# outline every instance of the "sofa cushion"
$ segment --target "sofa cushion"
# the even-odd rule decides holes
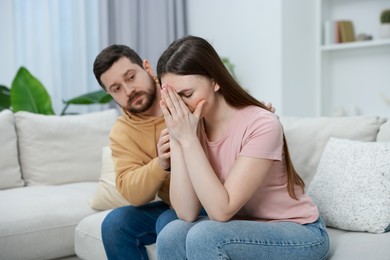
[[[65,256],[74,255],[74,232],[77,225],[83,218],[96,212],[89,206],[89,201],[96,188],[96,182],[86,182],[82,183],[69,184],[54,186],[31,186],[4,190],[0,190],[1,219],[0,232],[0,258],[9,260],[32,259],[51,259]]]
[[[328,255],[329,259],[334,260],[343,260],[360,259],[369,260],[373,259],[378,260],[388,260],[390,255],[390,232],[386,233],[379,234],[375,234],[364,232],[353,232],[341,230],[340,229],[328,228],[328,231],[330,243],[330,247]]]
[[[82,220],[78,225],[75,232],[75,251],[78,256],[82,259],[105,260],[107,259],[102,241],[101,234],[101,224],[106,216],[111,211],[109,210],[98,213],[87,217]],[[145,246],[150,260],[156,260],[155,249],[155,244]]]
[[[113,109],[99,112],[78,115],[52,116],[43,115],[26,112],[19,112],[15,114],[15,120],[19,143],[20,160],[23,177],[27,185],[39,185],[60,184],[84,181],[97,181],[99,177],[101,169],[101,149],[109,143],[109,133],[117,117],[117,111]]]
[[[91,201],[92,208],[99,210],[106,210],[122,206],[129,205],[129,202],[117,191],[115,181],[115,175],[114,164],[111,155],[111,149],[108,147],[104,147],[102,150],[102,169],[101,174],[96,192],[94,196]]]
[[[390,142],[368,142],[354,141],[343,139],[331,138],[328,142],[320,161],[317,172],[313,179],[308,192],[316,203],[327,225],[341,229],[353,231],[366,231],[374,233],[382,233],[390,230]]]
[[[102,170],[97,189],[91,201],[92,208],[99,210],[106,210],[128,205],[131,204],[120,194],[116,188],[114,163],[113,163],[111,150],[109,146],[102,148]],[[157,195],[154,201],[161,200]]]
[[[390,239],[390,233],[376,234],[361,232],[351,232],[327,227],[330,241],[330,247],[328,255],[329,259],[335,260],[356,259],[364,259],[387,260],[390,253],[390,247],[388,246]],[[82,220],[77,227],[75,233],[75,250],[77,255],[82,259],[106,260],[104,249],[101,239],[101,224],[110,210],[97,213],[87,217]],[[148,254],[150,260],[156,259],[155,244],[146,246]]]
[[[380,127],[384,120],[373,116],[359,116],[355,117],[323,117],[309,118],[287,117],[280,117],[284,130],[294,166],[308,187],[316,171],[323,150],[329,138],[333,137],[365,141],[375,141]]]
[[[385,123],[381,125],[379,132],[377,136],[377,141],[380,142],[386,142],[390,141],[390,118],[388,118]]]
[[[17,141],[17,137],[14,124],[14,115],[12,111],[8,110],[4,110],[0,112],[0,152],[0,189],[19,187],[24,186],[24,182],[21,177],[21,173],[18,158]]]

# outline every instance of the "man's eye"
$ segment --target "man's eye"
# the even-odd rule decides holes
[[[132,75],[127,77],[127,81],[130,81],[134,79],[135,77],[136,76]]]
[[[120,90],[120,86],[115,87],[111,88],[111,91],[114,93],[118,92]]]

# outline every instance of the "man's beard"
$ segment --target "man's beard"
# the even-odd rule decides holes
[[[145,91],[133,92],[128,98],[128,100],[127,105],[125,109],[132,114],[137,114],[142,113],[150,109],[153,105],[155,101],[156,97],[156,84],[154,80],[150,77],[150,88]],[[132,104],[134,100],[140,97],[140,96],[144,96],[143,98],[144,100],[142,105],[138,106],[135,103],[135,106],[133,105]]]

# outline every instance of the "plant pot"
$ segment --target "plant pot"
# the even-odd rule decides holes
[[[383,38],[390,38],[390,23],[382,23],[380,29],[380,37]]]

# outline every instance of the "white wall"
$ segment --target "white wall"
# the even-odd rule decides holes
[[[17,66],[14,57],[15,50],[14,33],[15,31],[14,26],[14,21],[11,13],[13,2],[12,0],[3,0],[1,3],[0,13],[1,21],[8,21],[6,22],[0,22],[0,31],[5,32],[0,35],[7,35],[11,36],[7,39],[0,37],[1,43],[1,47],[0,52],[1,62],[6,64],[5,66],[1,66],[0,73],[0,84],[10,87],[16,73],[15,69]]]
[[[316,40],[315,5],[314,0],[282,0],[282,67],[282,94],[283,114],[291,116],[314,116],[318,115],[316,98],[318,94],[315,83],[317,70],[316,65]]]
[[[389,61],[389,43],[373,48],[359,48],[322,54],[320,47],[321,25],[320,17],[321,11],[316,5],[320,1],[336,7],[332,19],[351,19],[356,22],[356,33],[370,32],[377,38],[379,25],[378,15],[388,4],[390,0],[377,1],[363,0],[356,1],[298,0],[210,0],[188,0],[188,33],[201,36],[209,40],[220,55],[228,57],[235,66],[235,71],[241,84],[258,99],[272,102],[276,108],[279,115],[292,116],[301,116],[338,115],[340,110],[346,111],[346,115],[388,115],[389,111],[384,97],[389,98]],[[321,55],[328,57],[329,73],[324,73]],[[371,17],[360,18],[368,11],[375,17]],[[323,85],[319,84],[321,78],[325,79]]]
[[[283,111],[282,96],[282,82],[281,73],[282,69],[281,44],[281,0],[246,0],[242,1],[230,0],[188,0],[187,4],[188,24],[188,33],[194,35],[200,36],[208,40],[214,47],[220,55],[228,57],[235,66],[235,71],[238,79],[244,88],[248,89],[252,95],[261,100],[272,102],[279,114]]]

